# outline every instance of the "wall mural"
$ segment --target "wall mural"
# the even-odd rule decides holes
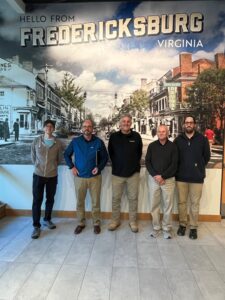
[[[30,146],[33,139],[42,132],[44,119],[50,118],[56,121],[56,134],[66,146],[73,137],[80,134],[82,120],[89,117],[94,121],[95,133],[107,143],[111,133],[119,128],[119,118],[124,113],[130,113],[133,118],[133,129],[141,134],[144,146],[143,163],[148,144],[156,138],[156,129],[159,124],[167,124],[171,141],[181,132],[184,115],[191,114],[196,117],[198,130],[207,135],[210,140],[212,156],[207,168],[221,168],[222,164],[225,105],[225,55],[224,51],[225,37],[225,3],[221,1],[203,1],[183,2],[174,1],[160,2],[142,1],[134,2],[117,2],[53,4],[29,4],[25,13],[18,13],[7,1],[2,1],[0,9],[1,28],[0,33],[0,164],[31,164],[30,153]]]

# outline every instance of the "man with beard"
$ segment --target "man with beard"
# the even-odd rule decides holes
[[[189,239],[197,239],[197,227],[199,211],[199,206],[202,193],[202,189],[205,176],[205,168],[210,158],[210,149],[208,139],[196,131],[196,119],[192,116],[186,116],[184,119],[184,132],[175,139],[175,142],[178,148],[179,157],[178,162],[178,169],[176,175],[176,179],[178,194],[179,227],[177,233],[180,237],[185,235],[187,223],[187,201],[189,196],[190,200],[189,217],[190,226]]]
[[[92,216],[95,234],[99,234],[101,230],[100,225],[100,203],[101,181],[102,181],[101,172],[107,163],[108,157],[106,147],[101,139],[92,134],[93,132],[93,122],[90,120],[85,120],[82,125],[82,135],[73,139],[65,151],[64,156],[67,164],[71,170],[73,175],[75,178],[75,186],[77,201],[77,216],[79,220],[79,223],[74,232],[76,234],[80,234],[85,227],[85,200],[88,188],[89,190],[92,202]],[[72,157],[74,154],[74,161],[72,161]]]

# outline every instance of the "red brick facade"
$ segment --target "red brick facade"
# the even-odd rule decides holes
[[[222,53],[217,53],[215,56],[215,61],[210,60],[206,59],[199,59],[195,61],[192,61],[192,54],[190,53],[181,53],[179,57],[180,61],[180,65],[177,67],[173,68],[173,79],[176,81],[181,82],[180,102],[181,101],[182,102],[187,100],[187,88],[191,86],[197,78],[198,74],[207,69],[212,68],[225,68],[225,55]]]

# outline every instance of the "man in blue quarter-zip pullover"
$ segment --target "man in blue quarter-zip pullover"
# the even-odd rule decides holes
[[[187,207],[188,195],[190,199],[190,207],[189,212],[190,226],[189,239],[197,239],[197,227],[199,211],[199,206],[202,193],[202,189],[205,176],[205,168],[210,158],[210,149],[208,139],[198,132],[196,130],[196,122],[194,116],[188,116],[184,118],[184,133],[178,136],[174,141],[178,148],[178,168],[175,176],[177,185],[178,195],[179,227],[177,233],[180,237],[185,235],[187,220]]]
[[[54,202],[54,197],[56,192],[57,182],[57,169],[62,157],[62,143],[52,135],[55,129],[55,125],[54,121],[50,120],[46,120],[44,123],[44,134],[34,139],[31,148],[31,155],[32,161],[35,167],[33,177],[33,203],[32,207],[33,223],[34,229],[31,237],[36,240],[40,235],[40,227],[41,207],[43,200],[44,188],[46,192],[46,201],[45,208],[44,225],[50,229],[54,229],[56,228],[55,224],[51,221],[51,215]]]
[[[85,120],[82,125],[82,135],[73,139],[65,151],[64,156],[67,164],[75,177],[75,186],[77,201],[77,216],[79,220],[79,224],[75,229],[74,234],[80,234],[85,227],[85,199],[88,188],[89,190],[92,202],[92,215],[94,227],[94,233],[99,234],[101,230],[100,225],[100,203],[101,181],[102,181],[101,172],[105,166],[108,160],[108,156],[106,148],[102,140],[94,135],[93,134],[93,124],[91,120]],[[75,158],[73,162],[72,160],[73,154]]]

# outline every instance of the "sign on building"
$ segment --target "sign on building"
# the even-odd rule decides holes
[[[5,121],[6,117],[7,118],[9,119],[10,115],[10,106],[8,105],[0,105],[0,121]]]
[[[168,89],[168,95],[169,103],[169,107],[171,110],[175,110],[176,108],[177,92],[177,88],[172,86],[169,86]]]

